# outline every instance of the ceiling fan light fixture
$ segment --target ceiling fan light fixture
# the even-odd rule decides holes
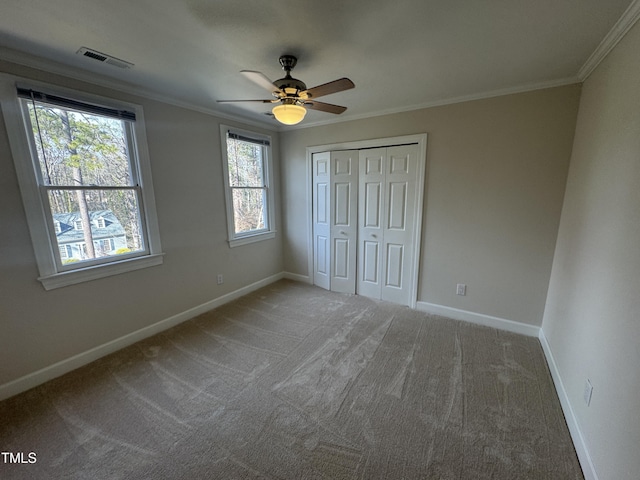
[[[276,106],[271,110],[273,114],[278,121],[286,125],[294,125],[300,123],[304,118],[306,114],[306,110],[303,106],[288,104],[284,104]]]

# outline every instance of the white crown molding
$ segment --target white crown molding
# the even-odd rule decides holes
[[[134,85],[105,77],[99,74],[62,64],[40,57],[5,47],[0,46],[0,59],[16,64],[95,85],[125,93],[160,102],[236,122],[272,131],[277,131],[278,127],[266,122],[259,122],[254,119],[238,115],[232,115],[209,108],[183,101]]]
[[[450,97],[405,107],[391,108],[365,114],[346,116],[333,120],[327,120],[302,124],[286,127],[286,130],[290,130],[306,128],[363,119],[412,111],[435,107],[467,102],[520,93],[575,84],[580,83],[579,77],[575,76],[548,81],[532,83],[518,86],[455,97]],[[285,129],[279,128],[280,132]]]
[[[633,26],[640,17],[640,0],[633,0],[633,1],[605,37],[581,68],[578,73],[578,77],[581,82],[585,81],[595,69]]]

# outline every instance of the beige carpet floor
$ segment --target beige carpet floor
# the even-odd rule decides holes
[[[36,463],[14,464],[0,462],[0,479],[537,479],[574,480],[583,477],[538,339],[468,324],[357,296],[341,295],[295,282],[281,281],[34,389],[0,403],[0,451],[36,453]]]

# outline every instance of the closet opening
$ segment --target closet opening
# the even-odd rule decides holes
[[[311,147],[307,148],[309,216],[309,264],[310,280],[313,284],[332,291],[361,295],[416,307],[426,163],[426,134],[406,136]]]

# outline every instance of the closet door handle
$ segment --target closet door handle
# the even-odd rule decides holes
[[[371,236],[371,237],[375,239],[376,237],[377,239],[377,235],[372,233]]]
[[[338,232],[342,235],[346,235],[348,234],[344,231],[343,231]]]

